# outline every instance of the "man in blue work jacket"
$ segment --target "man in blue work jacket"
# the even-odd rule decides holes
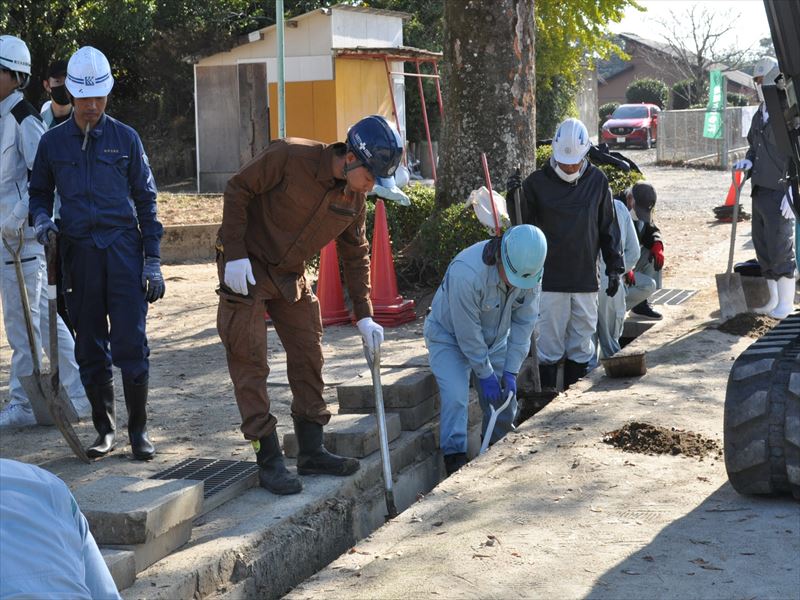
[[[107,58],[96,48],[82,47],[69,59],[66,85],[73,98],[73,115],[66,123],[43,134],[35,160],[30,185],[30,210],[38,240],[45,245],[58,230],[52,219],[54,190],[57,186],[61,201],[59,241],[67,307],[76,330],[76,355],[83,384],[92,407],[92,418],[99,436],[86,453],[94,459],[105,455],[114,448],[116,426],[112,364],[121,369],[128,419],[128,431],[134,458],[149,461],[156,452],[146,432],[146,404],[148,395],[149,353],[145,332],[147,305],[163,297],[165,288],[160,268],[160,241],[163,229],[156,215],[156,188],[139,135],[131,128],[105,114],[106,102],[114,81]]]
[[[440,443],[448,476],[467,463],[467,439],[470,372],[476,377],[480,405],[484,413],[482,435],[485,435],[489,419],[489,406],[500,407],[510,391],[516,395],[516,379],[524,358],[529,354],[531,336],[538,312],[540,286],[547,249],[544,233],[532,225],[521,225],[510,229],[500,238],[477,243],[459,253],[452,261],[435,295],[424,328],[424,338],[428,350],[431,369],[437,381],[441,398]],[[490,442],[496,442],[511,430],[517,405],[515,396],[509,407],[498,416]]]

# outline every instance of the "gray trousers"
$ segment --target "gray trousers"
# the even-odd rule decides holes
[[[781,201],[784,195],[784,190],[774,190],[756,185],[752,197],[752,238],[757,258],[764,278],[774,280],[784,277],[794,277],[795,269],[794,244],[794,221],[783,217],[780,210]]]
[[[634,274],[636,282],[634,286],[625,286],[626,294],[626,307],[628,311],[635,306],[648,299],[656,290],[661,288],[661,271],[656,271],[650,259],[651,255],[650,251],[646,248],[642,248],[640,257],[634,269]]]
[[[541,296],[539,318],[536,325],[539,363],[545,365],[554,365],[564,357],[578,363],[589,363],[595,354],[593,338],[597,328],[598,310],[598,292],[578,293],[542,292]]]

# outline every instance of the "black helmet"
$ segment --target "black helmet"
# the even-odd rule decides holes
[[[396,130],[380,115],[371,115],[359,121],[348,130],[346,142],[348,150],[356,156],[360,164],[354,166],[365,166],[382,186],[389,187],[394,186],[393,177],[394,173],[400,162],[403,151],[402,141]]]

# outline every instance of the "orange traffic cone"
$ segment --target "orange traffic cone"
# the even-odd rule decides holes
[[[346,323],[350,321],[349,312],[345,306],[342,286],[339,271],[339,263],[335,239],[324,247],[321,252],[319,268],[319,276],[317,284],[317,295],[320,305],[323,326],[327,326]]]
[[[385,207],[383,200],[378,199],[375,206],[375,214],[370,267],[371,291],[371,299],[373,306],[374,320],[384,326],[395,326],[406,322],[413,321],[416,317],[413,300],[405,300],[398,292],[396,273],[394,266]]]
[[[740,186],[744,175],[744,171],[739,170],[735,171],[736,185],[732,182],[729,189],[724,206],[733,206],[735,202],[736,196],[736,187]]]

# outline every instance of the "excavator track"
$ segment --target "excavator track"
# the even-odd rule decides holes
[[[728,380],[724,411],[724,454],[727,473],[732,486],[738,493],[771,495],[790,494],[800,500],[800,310],[788,317],[745,350],[734,362]]]

